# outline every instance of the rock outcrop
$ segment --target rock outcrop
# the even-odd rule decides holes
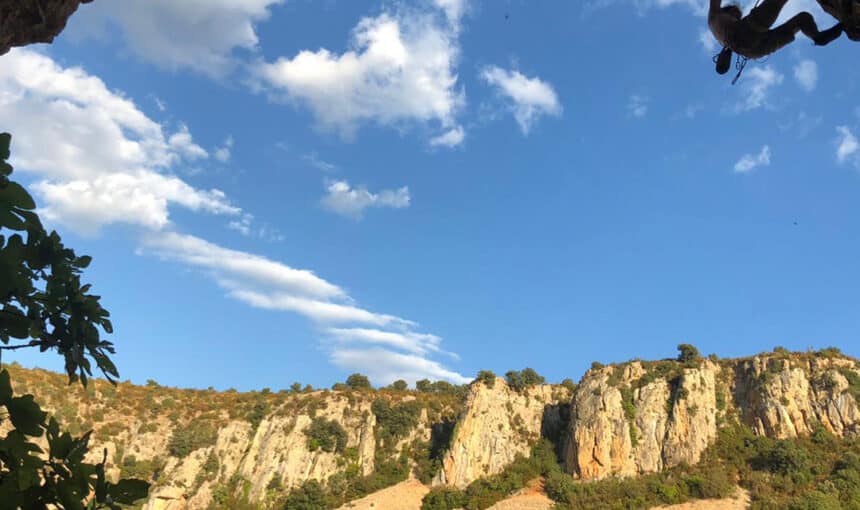
[[[0,2],[0,55],[7,53],[12,47],[38,43],[50,43],[65,28],[68,18],[78,9],[79,4],[91,2],[93,0],[41,0],[37,2],[13,1]]]
[[[472,383],[462,415],[457,423],[450,447],[443,460],[443,468],[434,483],[463,487],[482,477],[499,473],[519,455],[528,456],[532,445],[541,435],[542,431],[551,430],[561,425],[560,406],[567,403],[570,397],[569,391],[562,387],[547,385],[535,385],[516,392],[502,378],[497,378],[491,387],[481,382]]]
[[[596,480],[611,476],[633,476],[683,464],[695,464],[717,435],[719,423],[729,415],[736,416],[758,434],[778,438],[789,438],[811,434],[819,425],[838,436],[860,433],[860,410],[850,390],[850,378],[860,380],[857,362],[848,358],[769,354],[744,359],[716,361],[706,360],[684,364],[669,360],[658,362],[633,362],[589,371],[575,392],[563,455],[566,470],[579,479]]]

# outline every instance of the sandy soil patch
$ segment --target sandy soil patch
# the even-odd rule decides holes
[[[420,510],[422,499],[429,491],[429,489],[416,480],[408,480],[376,492],[365,497],[345,504],[338,510]]]

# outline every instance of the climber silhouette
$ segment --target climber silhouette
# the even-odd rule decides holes
[[[773,53],[794,41],[797,32],[802,32],[820,46],[825,45],[837,38],[841,33],[841,29],[834,27],[824,32],[820,32],[812,15],[807,12],[801,12],[776,28],[771,28],[788,0],[764,0],[745,16],[737,5],[721,6],[721,0],[710,0],[708,19],[709,28],[714,36],[724,48],[716,58],[716,71],[720,74],[725,74],[729,69],[733,52],[750,59],[760,58]]]
[[[835,30],[844,31],[847,37],[854,41],[860,41],[860,0],[818,0],[818,2],[825,11],[840,22],[830,30]]]

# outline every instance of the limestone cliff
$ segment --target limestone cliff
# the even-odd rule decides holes
[[[370,479],[394,465],[402,466],[398,480],[390,477],[373,491],[407,478],[462,488],[478,479],[503,472],[518,456],[526,456],[541,436],[557,442],[566,471],[583,481],[655,472],[681,464],[695,464],[725,424],[738,420],[758,434],[782,439],[810,434],[820,426],[838,436],[860,435],[860,367],[856,360],[830,352],[792,353],[781,351],[742,359],[635,361],[590,369],[574,390],[556,385],[531,385],[516,389],[499,378],[477,381],[466,387],[447,386],[438,391],[373,390],[252,392],[189,390],[122,383],[116,387],[96,380],[86,390],[67,385],[62,375],[10,366],[16,391],[33,393],[73,434],[93,430],[91,461],[100,460],[103,448],[108,450],[107,476],[147,478],[154,486],[143,510],[197,510],[235,507],[234,501],[244,501],[260,508],[273,508],[292,489],[312,479],[331,486],[364,476]]]
[[[567,403],[570,397],[569,391],[563,387],[547,385],[538,385],[525,388],[520,392],[513,390],[502,378],[496,378],[491,387],[481,381],[472,384],[464,407],[464,411],[457,423],[450,447],[443,460],[443,467],[434,483],[464,487],[478,478],[499,473],[519,455],[527,456],[534,441],[541,437],[541,432],[561,425],[560,406]]]
[[[602,479],[608,476],[632,476],[682,464],[695,464],[709,444],[715,439],[720,422],[730,415],[736,416],[759,434],[782,438],[810,434],[819,424],[838,436],[857,433],[860,428],[860,411],[850,391],[848,378],[859,373],[855,360],[802,355],[772,354],[737,360],[704,360],[684,364],[669,360],[658,362],[634,362],[590,370],[576,390],[571,406],[571,418],[565,439],[563,456],[566,469],[576,477],[586,480]]]

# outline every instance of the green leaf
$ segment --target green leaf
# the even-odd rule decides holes
[[[31,195],[19,184],[15,182],[9,182],[6,187],[0,188],[0,203],[4,202],[13,207],[19,207],[23,209],[30,210],[35,209],[36,205]]]
[[[43,412],[35,401],[32,395],[23,395],[25,396],[12,398],[5,404],[9,413],[9,418],[15,428],[24,434],[31,436],[40,436],[42,433],[42,427],[47,413]]]
[[[12,398],[13,394],[10,379],[10,375],[7,370],[3,369],[0,373],[0,405],[4,405]]]
[[[10,155],[11,135],[12,134],[4,132],[5,133],[0,133],[0,160],[5,160],[9,159]]]
[[[108,483],[108,493],[114,502],[124,504],[134,504],[135,502],[148,496],[150,484],[142,480],[130,479],[123,479],[116,484]]]
[[[78,257],[74,262],[73,264],[75,267],[83,269],[89,266],[92,260],[92,257],[88,256],[84,256]]]

